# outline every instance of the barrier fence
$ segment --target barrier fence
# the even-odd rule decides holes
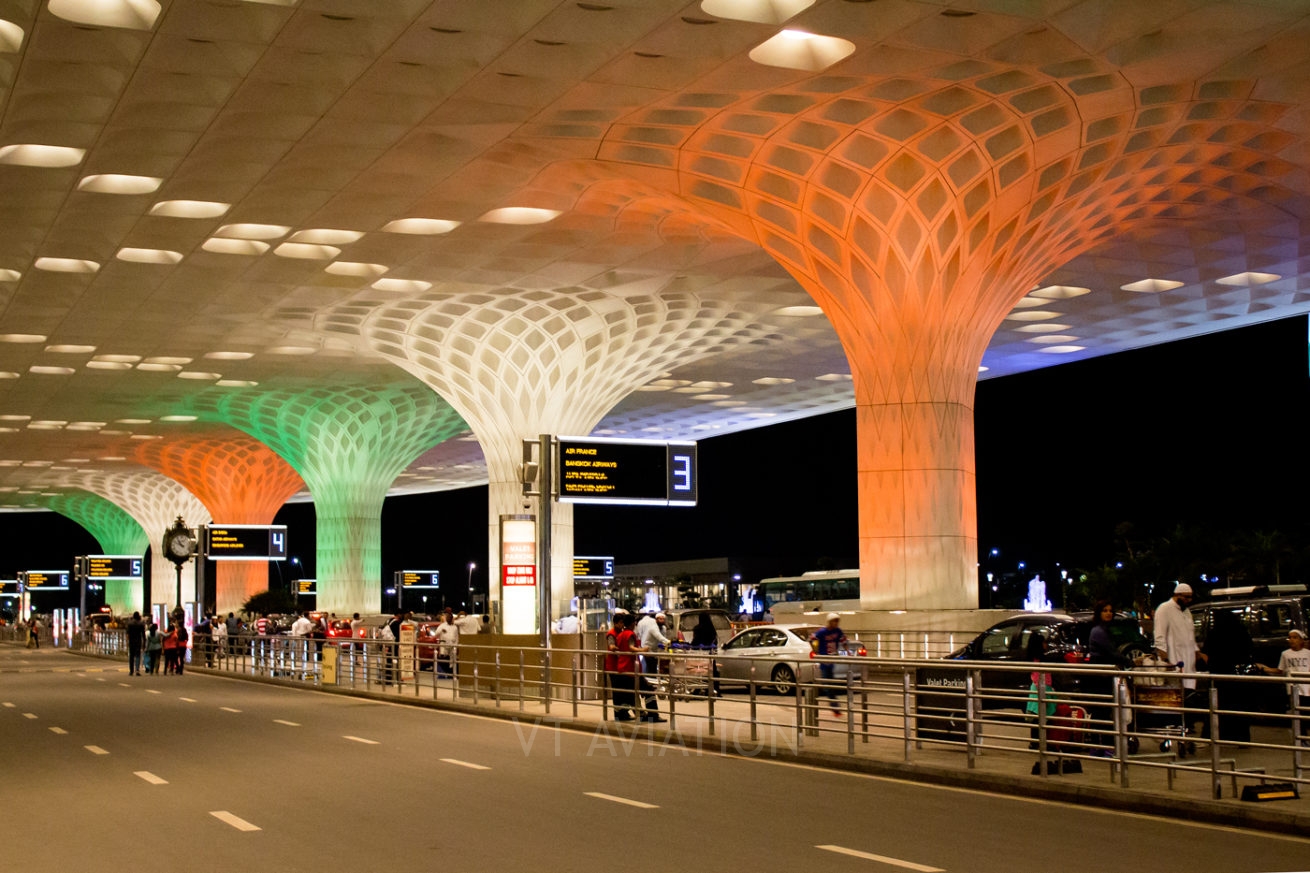
[[[630,704],[638,715],[653,705],[670,732],[749,743],[751,749],[797,752],[809,749],[912,763],[1013,769],[1016,762],[1041,778],[1098,772],[1124,790],[1170,790],[1204,783],[1210,797],[1238,796],[1246,785],[1307,785],[1306,754],[1310,749],[1310,700],[1299,692],[1310,677],[1225,676],[1054,664],[994,663],[876,657],[866,636],[870,657],[740,658],[713,652],[646,654],[648,671],[634,678],[604,672],[604,652],[593,648],[540,648],[462,641],[446,655],[440,646],[376,640],[333,640],[245,634],[237,638],[195,638],[189,664],[231,674],[428,699],[608,725]],[[76,636],[73,649],[126,659],[125,632],[112,629]]]

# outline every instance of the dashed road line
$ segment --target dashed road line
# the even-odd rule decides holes
[[[6,708],[15,708],[15,704],[11,702],[5,701],[2,705]]]
[[[179,697],[178,699],[185,702],[197,702],[196,699],[188,697]]]
[[[60,735],[67,735],[68,731],[60,727],[53,726],[48,729],[53,733]]]
[[[658,805],[651,804],[598,792],[584,792],[584,795],[592,797],[635,807],[645,809],[658,809]]]
[[[146,692],[152,694],[162,694],[162,691],[154,689],[146,689]]]
[[[148,771],[134,771],[134,775],[152,785],[163,785],[168,784],[168,781]]]
[[[211,811],[210,815],[238,830],[245,831],[259,831],[261,828],[229,812],[225,811]]]
[[[883,864],[924,873],[945,873],[944,868],[939,868],[844,847],[833,845],[818,845],[814,848],[826,851],[877,862]]]
[[[274,719],[273,722],[279,724],[287,726],[294,726],[296,727],[301,726],[300,724],[295,722],[281,719]]]
[[[121,683],[121,682],[117,684],[121,687],[125,687],[129,688],[134,687],[132,684],[128,683]]]
[[[35,713],[26,712],[22,714],[24,718],[36,720],[38,717]]]
[[[374,745],[381,744],[377,741],[349,735],[344,735],[343,738],[364,744]]]
[[[440,761],[454,765],[476,770],[490,770],[490,767],[473,763],[451,758],[441,758]]]
[[[241,713],[242,710],[230,707],[224,706],[219,708],[223,711],[234,713]]]
[[[109,755],[108,751],[96,745],[87,745],[83,748],[95,755]]]

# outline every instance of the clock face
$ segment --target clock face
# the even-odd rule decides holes
[[[190,555],[192,550],[192,540],[189,534],[185,532],[179,532],[169,538],[168,545],[168,549],[174,556],[181,557],[186,557]]]

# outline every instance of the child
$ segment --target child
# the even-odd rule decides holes
[[[1310,649],[1306,649],[1306,634],[1298,629],[1291,629],[1288,634],[1289,648],[1281,652],[1278,668],[1271,668],[1260,664],[1260,670],[1269,675],[1297,675],[1310,679]],[[1299,707],[1304,708],[1310,707],[1310,681],[1295,683],[1299,699]]]

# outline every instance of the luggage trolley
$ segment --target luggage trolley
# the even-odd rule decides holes
[[[1168,752],[1176,747],[1179,758],[1195,751],[1194,743],[1187,741],[1187,728],[1185,708],[1186,691],[1179,676],[1180,666],[1165,663],[1155,658],[1147,658],[1140,667],[1131,672],[1129,687],[1132,701],[1130,732],[1128,739],[1128,752],[1136,755],[1140,746],[1140,734],[1148,734],[1159,738],[1160,752]]]
[[[661,660],[661,672],[667,669],[667,690],[670,695],[707,695],[712,687],[712,655],[717,651],[716,647],[698,647],[683,643],[674,642],[669,645],[668,651],[689,656]]]

